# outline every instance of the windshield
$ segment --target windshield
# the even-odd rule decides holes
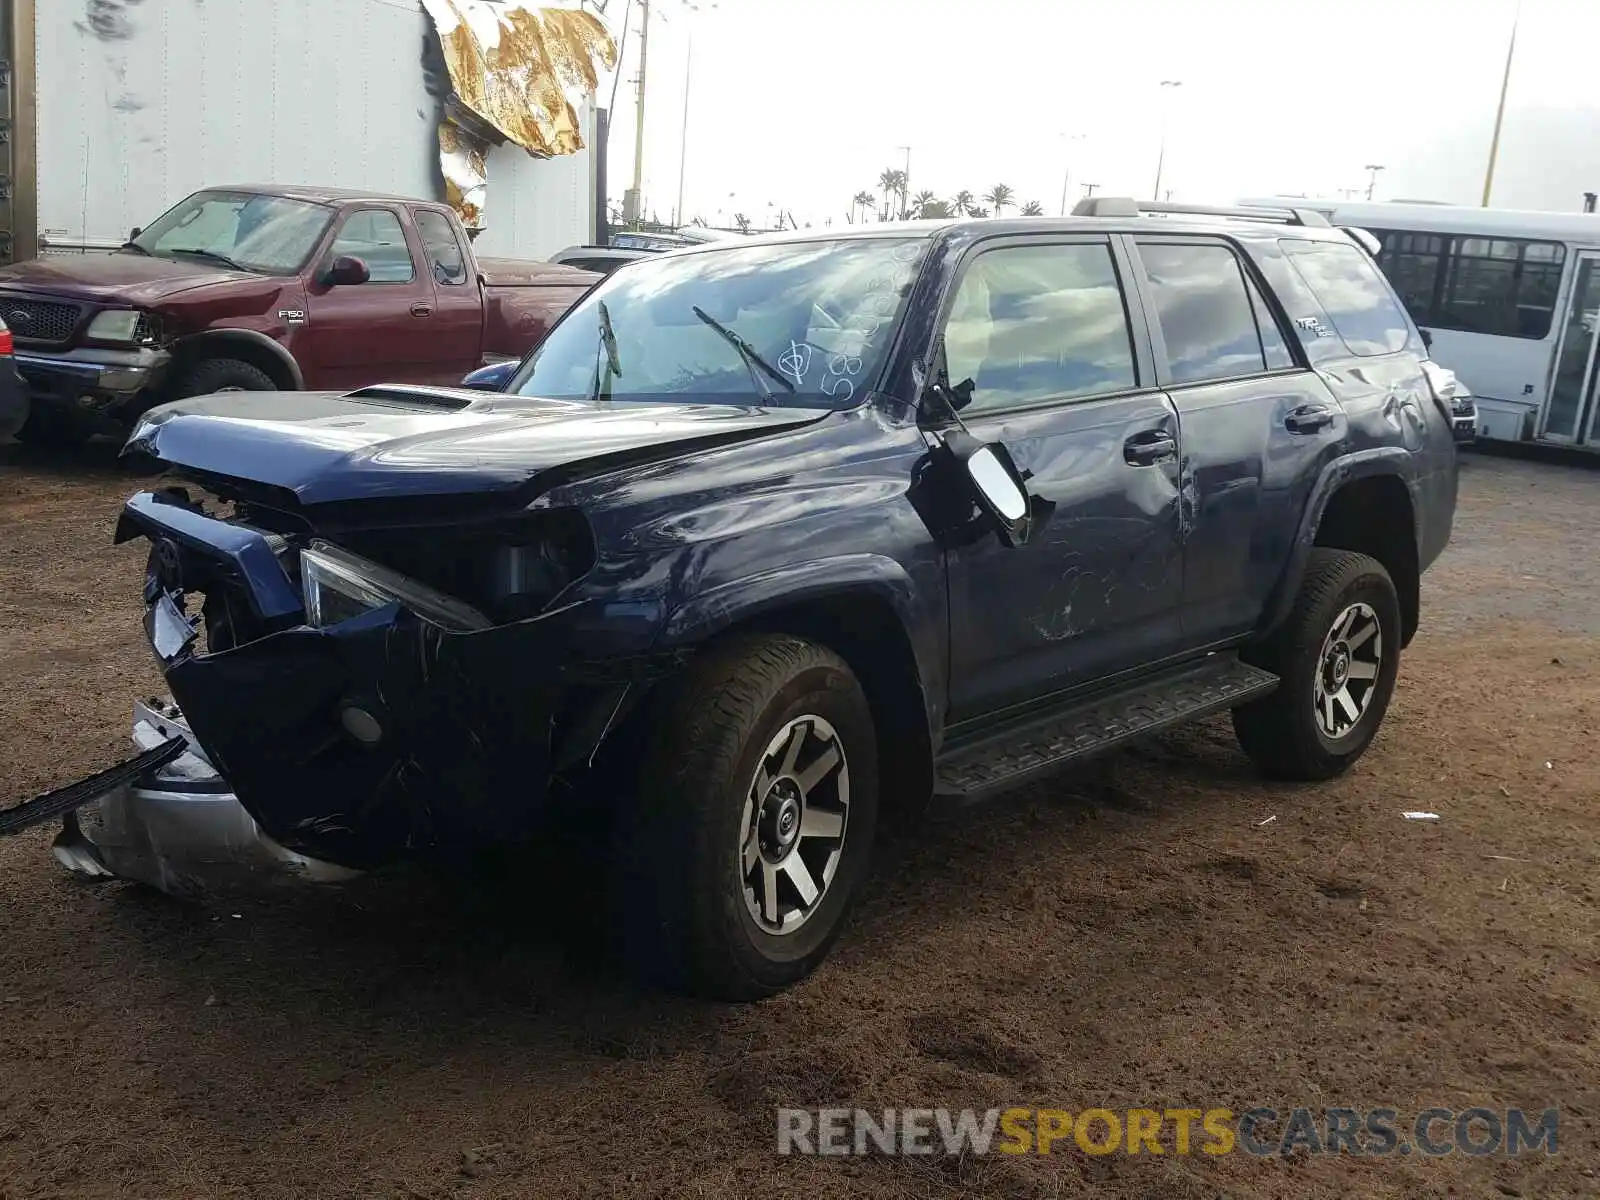
[[[161,216],[131,242],[146,253],[164,257],[214,258],[243,269],[272,274],[292,274],[299,270],[313,252],[334,211],[321,204],[256,193],[209,191],[192,195]]]
[[[596,288],[555,327],[508,389],[523,395],[567,399],[782,404],[792,406],[842,408],[853,405],[878,377],[928,241],[924,238],[859,238],[746,246],[635,262]]]

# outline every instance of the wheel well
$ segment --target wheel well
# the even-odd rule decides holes
[[[265,372],[280,390],[295,390],[298,386],[289,368],[281,356],[252,338],[212,334],[189,339],[179,344],[174,351],[174,358],[169,375],[174,379],[185,369],[196,362],[208,359],[228,358],[247,363]]]
[[[1409,644],[1418,627],[1420,611],[1420,574],[1411,494],[1402,480],[1392,474],[1354,480],[1342,486],[1330,499],[1322,515],[1313,544],[1321,547],[1349,550],[1367,554],[1383,564],[1394,583],[1398,596],[1403,628],[1403,645]]]
[[[904,809],[925,803],[933,790],[932,754],[921,679],[911,641],[891,604],[875,596],[858,594],[815,600],[758,613],[718,633],[716,637],[754,633],[787,633],[827,646],[845,660],[863,687],[873,715],[879,747],[881,799],[887,805]]]

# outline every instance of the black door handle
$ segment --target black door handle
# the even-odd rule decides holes
[[[1312,433],[1330,426],[1334,423],[1335,417],[1333,410],[1319,405],[1310,405],[1295,409],[1285,416],[1285,427],[1292,433],[1305,434]]]
[[[1131,465],[1150,465],[1176,456],[1177,446],[1175,439],[1162,428],[1133,435],[1124,442],[1124,459]]]
[[[419,302],[411,305],[410,312],[413,316],[422,317],[431,315],[431,307],[424,303]]]

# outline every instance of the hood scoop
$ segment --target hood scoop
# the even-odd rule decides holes
[[[345,399],[362,401],[402,409],[413,409],[419,406],[446,412],[459,412],[471,406],[483,393],[467,392],[457,389],[416,385],[402,385],[384,384],[365,387],[345,394]]]

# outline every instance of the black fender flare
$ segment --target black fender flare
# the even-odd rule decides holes
[[[885,603],[893,613],[909,646],[927,730],[935,747],[942,727],[946,669],[942,619],[919,603],[917,587],[904,565],[887,556],[871,553],[853,553],[791,563],[722,583],[697,593],[666,615],[655,644],[661,650],[692,646],[734,625],[781,609],[861,595]]]
[[[230,343],[243,343],[267,353],[275,359],[290,379],[291,387],[283,390],[305,391],[304,377],[299,365],[293,356],[282,344],[260,331],[249,329],[222,328],[206,330],[181,339],[172,348],[175,357],[181,355],[186,361],[201,357],[226,357],[226,349]]]
[[[1311,490],[1285,567],[1267,602],[1257,632],[1258,637],[1268,636],[1286,620],[1292,608],[1308,563],[1323,516],[1332,497],[1346,484],[1357,479],[1388,475],[1402,479],[1416,506],[1417,472],[1413,454],[1402,446],[1380,446],[1344,455],[1325,464]],[[1413,521],[1413,537],[1420,532]]]

